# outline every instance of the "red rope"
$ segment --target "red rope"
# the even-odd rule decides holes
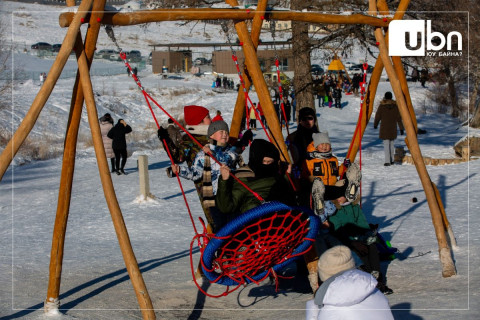
[[[148,100],[149,99],[160,109],[182,130],[191,138],[193,142],[197,144],[201,148],[203,148],[203,145],[199,143],[197,139],[187,130],[175,119],[154,99],[147,93],[141,84],[140,79],[132,72],[131,73],[134,80],[141,90],[151,110],[153,116],[157,124],[157,128],[160,128],[158,123]],[[232,177],[257,198],[261,202],[265,201],[259,194],[255,192],[232,173],[230,171],[229,174]],[[120,55],[128,69],[132,71],[132,68],[126,59],[125,53],[121,52]],[[210,152],[207,153],[217,164],[222,165]]]
[[[198,234],[198,232],[195,225],[191,211],[187,200],[186,195],[183,188],[180,178],[178,174],[176,174],[176,177],[182,193],[189,215],[191,222],[195,232],[195,234]],[[163,141],[163,143],[164,145],[172,165],[174,165],[174,163],[173,158],[166,142],[164,138]]]
[[[280,73],[279,64],[278,58],[276,58],[275,63],[277,75],[278,85],[278,87],[280,99],[281,104],[280,104],[286,126],[287,131],[287,135],[289,135],[290,134],[289,129],[289,127],[285,111],[284,107],[283,98],[283,89],[281,85]]]

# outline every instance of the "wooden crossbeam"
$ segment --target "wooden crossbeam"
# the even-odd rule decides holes
[[[191,20],[252,20],[255,16],[255,10],[243,9],[222,9],[200,8],[190,8],[186,9],[158,9],[146,11],[124,12],[106,12],[101,23],[105,24],[119,26],[137,25],[146,23],[166,21]],[[349,15],[331,14],[312,12],[284,11],[277,11],[274,10],[262,12],[269,19],[281,21],[299,21],[317,24],[355,24],[368,25],[376,27],[388,27],[388,18],[386,22],[381,18],[358,13]],[[70,12],[66,12],[59,15],[59,25],[62,27],[68,27],[73,19],[74,13]]]

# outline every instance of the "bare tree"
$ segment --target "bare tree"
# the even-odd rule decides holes
[[[299,111],[299,110],[305,107],[315,108],[313,96],[313,79],[310,71],[311,69],[311,50],[310,39],[308,33],[308,23],[296,21],[292,21],[292,46],[294,65],[294,89],[297,108],[296,107],[297,116]],[[304,9],[310,8],[313,2],[312,0],[291,0],[291,9],[300,11]]]
[[[0,21],[0,73],[2,76],[0,79],[0,110],[1,110],[7,107],[11,104],[11,98],[10,94],[11,90],[11,76],[12,70],[10,62],[9,64],[10,58],[10,46],[7,44],[11,42],[6,40],[6,29],[4,21]],[[3,4],[0,2],[0,11]]]

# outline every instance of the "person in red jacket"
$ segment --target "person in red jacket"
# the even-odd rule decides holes
[[[212,120],[212,122],[219,121],[221,120],[224,121],[223,117],[221,115],[221,111],[219,110],[216,111],[216,115]]]

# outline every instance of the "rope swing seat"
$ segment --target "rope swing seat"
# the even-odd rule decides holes
[[[199,290],[209,297],[218,297],[225,296],[242,286],[253,282],[258,284],[272,274],[275,279],[278,288],[278,272],[296,259],[304,255],[311,247],[314,242],[320,227],[320,220],[309,208],[292,207],[276,201],[267,202],[231,173],[233,178],[255,196],[263,204],[245,212],[228,223],[215,234],[209,233],[203,219],[199,218],[204,228],[203,233],[198,233],[178,174],[177,178],[195,233],[190,245],[190,260],[193,279]],[[111,27],[106,26],[106,32],[118,49],[121,58],[144,96],[158,129],[160,126],[151,106],[150,100],[158,107],[184,131],[194,142],[203,147],[192,135],[146,92],[139,78],[134,74],[125,54],[117,43]],[[195,274],[193,260],[193,247],[197,242],[201,253],[200,263],[204,274],[210,282],[227,286],[226,291],[219,295],[212,295],[203,290],[197,281]],[[166,147],[166,151],[172,163],[174,163],[170,150]],[[220,163],[213,155],[209,154],[213,161]],[[246,94],[246,101],[251,101]],[[230,290],[229,286],[237,286]],[[246,91],[242,78],[242,85]]]
[[[292,207],[276,201],[272,201],[263,204],[244,213],[230,222],[209,239],[207,244],[201,252],[201,263],[204,274],[210,282],[227,286],[237,286],[232,290],[227,289],[221,296],[232,292],[242,285],[253,283],[258,284],[272,274],[277,279],[276,273],[308,251],[314,242],[320,226],[320,221],[311,210],[304,208]],[[196,238],[206,235],[197,235],[192,241],[192,246]]]

